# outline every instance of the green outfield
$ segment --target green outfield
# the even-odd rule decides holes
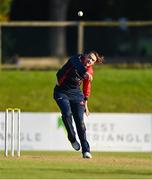
[[[96,67],[95,72],[94,79],[92,85],[92,93],[89,101],[89,105],[91,112],[141,112],[143,113],[148,112],[152,112],[152,69],[122,69],[110,68]],[[56,71],[22,71],[18,70],[14,71],[0,71],[0,94],[1,110],[4,110],[8,107],[19,107],[23,111],[48,112],[60,111],[57,106],[53,99],[53,90],[55,82],[55,75]]]
[[[12,157],[7,158],[1,155],[0,156],[0,178],[3,179],[11,178],[12,179],[17,179],[21,178],[28,179],[28,178],[35,179],[33,178],[40,179],[38,178],[47,179],[51,178],[56,179],[64,179],[62,178],[69,179],[77,178],[86,179],[104,179],[108,178],[109,179],[113,178],[118,179],[141,179],[152,178],[152,153],[104,153],[100,152],[93,153],[93,159],[82,159],[79,152],[22,152],[22,156],[19,158],[10,158]]]
[[[96,179],[152,179],[152,153],[134,153],[104,152],[92,152],[93,158],[91,159],[83,159],[81,156],[81,152],[39,152],[41,151],[30,152],[23,151],[20,158],[4,157],[4,153],[0,151],[0,179],[7,179],[51,179]],[[95,74],[92,86],[92,93],[89,102],[90,110],[93,112],[143,112],[141,113],[152,112],[152,69],[126,69],[104,68],[96,67]],[[0,104],[1,111],[9,107],[19,107],[23,111],[48,112],[55,112],[59,110],[52,97],[54,84],[55,84],[55,71],[22,71],[18,70],[12,71],[4,71],[0,71]]]

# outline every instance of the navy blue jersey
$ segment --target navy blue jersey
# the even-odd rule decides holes
[[[84,78],[84,75],[87,71],[83,64],[82,65],[81,59],[82,55],[77,55],[73,56],[65,63],[61,69],[59,69],[56,75],[57,75],[57,78],[59,86],[63,88],[64,89],[74,89],[79,88]]]

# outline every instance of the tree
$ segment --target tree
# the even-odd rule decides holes
[[[11,7],[12,0],[0,0],[0,19],[1,21],[5,21],[8,20],[9,15]]]
[[[50,32],[50,51],[52,55],[64,56],[66,53],[66,34],[65,27],[54,27],[56,28],[52,28]],[[49,19],[52,21],[66,21],[66,19],[67,11],[70,0],[50,0],[49,6],[50,8],[49,15]]]

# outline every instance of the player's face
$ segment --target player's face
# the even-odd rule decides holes
[[[92,53],[90,53],[86,55],[86,60],[85,64],[87,67],[90,66],[94,65],[97,59],[95,55]]]

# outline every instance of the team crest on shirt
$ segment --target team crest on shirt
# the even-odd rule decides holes
[[[80,105],[84,105],[84,101],[80,101]]]

